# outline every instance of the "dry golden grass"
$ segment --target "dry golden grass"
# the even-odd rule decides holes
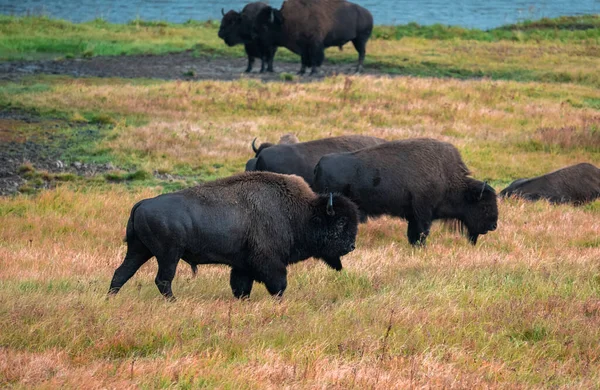
[[[40,194],[34,201],[26,196],[0,200],[0,243],[0,313],[0,384],[19,387],[104,388],[168,387],[273,388],[434,388],[595,387],[599,381],[600,293],[599,243],[600,221],[597,210],[509,200],[500,203],[500,229],[483,237],[475,248],[462,237],[435,224],[427,249],[413,249],[407,244],[404,221],[382,218],[361,226],[357,250],[343,259],[346,270],[338,274],[313,259],[290,268],[289,287],[282,302],[274,301],[259,284],[248,303],[232,299],[226,267],[202,266],[196,279],[182,263],[173,287],[180,300],[172,304],[163,301],[153,283],[156,265],[153,260],[143,267],[116,298],[106,302],[104,295],[113,272],[122,260],[125,250],[122,238],[129,208],[136,200],[154,195],[156,188],[130,192],[117,186],[103,191],[77,191],[61,188]]]
[[[227,267],[201,266],[197,277],[182,263],[173,285],[178,302],[165,303],[154,286],[155,260],[149,261],[113,300],[104,300],[111,276],[127,250],[122,241],[130,207],[139,199],[157,195],[163,188],[127,188],[122,185],[77,188],[75,184],[35,195],[0,198],[0,387],[29,388],[283,388],[597,388],[600,381],[600,201],[580,208],[509,200],[500,201],[499,229],[481,238],[477,246],[437,223],[425,249],[411,248],[405,236],[406,222],[383,217],[360,227],[357,250],[343,259],[345,270],[338,274],[313,259],[290,267],[288,289],[281,303],[271,298],[262,286],[256,285],[250,301],[240,302],[232,298]],[[14,84],[0,95],[20,107],[60,112],[77,119],[92,113],[115,119],[116,126],[97,146],[109,150],[116,163],[133,163],[149,171],[202,170],[204,179],[240,171],[250,154],[250,140],[276,141],[282,133],[293,132],[302,140],[341,134],[369,134],[391,139],[426,136],[456,143],[476,178],[492,179],[498,190],[515,177],[538,175],[580,161],[600,164],[597,136],[600,114],[593,106],[600,98],[598,89],[577,85],[405,78],[337,77],[314,83],[260,83],[250,79],[231,82],[130,82],[119,80],[45,78],[40,81],[48,86],[32,92]]]
[[[576,85],[505,82],[486,80],[468,81],[416,78],[336,77],[317,83],[261,83],[254,80],[189,82],[168,82],[145,85],[112,80],[103,83],[78,80],[50,79],[51,88],[46,92],[17,94],[10,96],[13,103],[21,106],[70,112],[77,116],[81,112],[95,112],[119,118],[142,118],[148,123],[143,126],[131,126],[119,120],[113,136],[101,144],[127,163],[133,155],[140,157],[135,161],[144,169],[176,170],[182,165],[193,168],[225,166],[228,174],[241,169],[250,154],[250,142],[254,137],[275,142],[282,133],[293,132],[302,140],[342,134],[368,134],[391,139],[426,136],[445,140],[456,144],[474,173],[496,181],[507,182],[514,178],[539,174],[581,161],[597,161],[600,155],[597,138],[600,121],[600,112],[584,103],[600,101],[599,89]],[[578,140],[559,130],[555,130],[556,136],[548,135],[546,129],[576,129],[582,136]]]

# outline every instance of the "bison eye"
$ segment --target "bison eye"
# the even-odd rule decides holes
[[[338,220],[336,225],[338,229],[342,229],[346,226],[347,222],[347,218],[345,217],[343,217]]]

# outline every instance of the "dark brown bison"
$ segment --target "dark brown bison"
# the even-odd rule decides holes
[[[357,208],[351,201],[340,195],[316,195],[300,177],[263,172],[249,172],[210,182],[191,188],[141,201],[132,207],[126,231],[127,252],[123,262],[115,272],[110,285],[109,294],[115,294],[152,255],[158,260],[158,271],[155,281],[160,292],[167,298],[173,298],[171,286],[180,258],[194,266],[198,264],[225,264],[232,267],[230,281],[234,297],[249,297],[254,281],[264,283],[271,295],[282,295],[287,285],[286,266],[312,257],[323,259],[331,268],[342,270],[340,258],[354,249],[357,230]]]
[[[541,199],[545,199],[552,203],[571,203],[576,205],[580,205],[594,200],[600,197],[600,169],[589,163],[582,163],[563,168],[541,176],[527,179],[519,179],[510,184],[509,186],[500,192],[500,197],[507,197],[512,196],[534,201]]]
[[[253,148],[257,154],[255,158],[253,170],[262,171],[267,171],[285,174],[294,174],[302,177],[312,187],[313,179],[314,167],[323,155],[331,153],[352,151],[387,142],[383,139],[369,136],[363,136],[353,135],[351,136],[343,136],[328,138],[293,144],[282,144],[265,147],[262,144],[258,149]]]
[[[275,144],[267,142],[263,143],[257,148],[255,145],[256,138],[254,138],[251,145],[253,150],[255,153],[255,157],[250,159],[247,161],[245,171],[254,171],[256,166],[256,162],[257,160],[256,156],[265,148],[275,145]],[[279,144],[294,144],[299,142],[298,138],[292,133],[287,133],[280,137]]]
[[[251,72],[256,57],[261,60],[261,73],[265,72],[265,65],[268,72],[273,72],[273,59],[277,49],[277,45],[264,45],[252,38],[252,30],[258,13],[264,8],[268,7],[265,3],[259,2],[254,2],[246,5],[240,13],[233,10],[227,12],[221,11],[223,16],[218,34],[219,38],[223,39],[228,46],[234,46],[238,44],[244,44],[245,49],[248,59],[248,63],[246,72]]]
[[[357,72],[362,70],[366,49],[366,44],[371,34],[373,27],[373,17],[368,10],[356,4],[343,0],[288,0],[283,3],[281,10],[268,7],[261,9],[256,19],[254,31],[256,38],[264,45],[269,45],[283,46],[301,56],[301,65],[300,74],[304,74],[307,67],[311,67],[311,74],[316,73],[324,60],[324,49],[328,47],[337,46],[341,47],[346,43],[351,41],[359,54]]]
[[[424,138],[390,142],[348,153],[329,154],[322,157],[315,169],[314,187],[317,192],[330,191],[344,194],[358,205],[362,222],[369,216],[377,216],[387,214],[406,219],[408,223],[407,237],[411,244],[424,244],[433,220],[442,219],[459,220],[467,231],[470,242],[476,244],[479,235],[496,229],[498,216],[495,190],[485,183],[469,177],[469,172],[456,148],[448,143]]]

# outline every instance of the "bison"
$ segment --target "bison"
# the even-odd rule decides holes
[[[495,230],[497,226],[498,212],[495,190],[485,183],[469,177],[469,172],[456,148],[451,144],[431,139],[423,138],[390,142],[348,153],[329,154],[322,157],[315,168],[314,188],[317,192],[330,191],[337,192],[345,195],[357,204],[362,222],[369,216],[378,216],[387,214],[408,220],[407,236],[411,245],[424,244],[434,219],[458,220],[467,231],[470,242],[475,245],[479,235]]]
[[[301,56],[301,68],[298,74],[304,74],[307,67],[311,67],[311,75],[317,73],[324,60],[324,49],[328,47],[337,46],[341,48],[344,44],[351,41],[359,54],[357,72],[362,70],[366,49],[366,44],[371,35],[373,27],[373,17],[368,10],[356,4],[343,0],[286,0],[279,11],[269,6],[261,9],[255,20],[254,34],[256,38],[262,45],[271,46],[283,46]]]
[[[251,145],[253,150],[255,153],[255,158],[250,159],[247,161],[245,171],[254,171],[256,166],[256,162],[257,158],[256,157],[263,149],[274,145],[274,144],[266,142],[261,144],[257,149],[255,145],[256,138],[254,138]],[[279,144],[294,144],[299,142],[298,138],[292,133],[287,133],[280,137]]]
[[[180,258],[194,266],[198,264],[225,264],[231,267],[230,284],[236,298],[248,298],[254,281],[264,283],[270,294],[281,296],[287,287],[286,266],[313,257],[321,259],[333,269],[342,270],[340,257],[354,250],[358,221],[356,205],[342,195],[316,195],[300,177],[263,172],[247,172],[172,193],[140,201],[132,207],[126,230],[127,253],[123,262],[116,270],[110,285],[109,294],[116,294],[146,261],[155,256],[158,263],[158,271],[155,282],[159,290],[166,298],[174,299],[171,286]]]
[[[600,169],[589,163],[581,163],[575,165],[563,168],[541,176],[527,179],[519,179],[513,182],[506,188],[500,192],[500,197],[507,197],[512,196],[534,201],[541,199],[545,199],[554,204],[567,203],[571,203],[575,205],[581,205],[592,201],[600,197]]]
[[[221,11],[223,16],[218,34],[219,38],[223,39],[228,46],[233,46],[239,44],[244,44],[246,54],[248,58],[247,73],[251,72],[256,57],[261,60],[261,73],[265,72],[265,65],[268,72],[273,72],[273,60],[278,46],[272,45],[264,45],[252,38],[252,32],[256,17],[261,10],[268,6],[260,1],[247,4],[240,13],[232,10],[225,13],[223,9]]]
[[[248,163],[247,168],[258,171],[267,171],[285,174],[294,174],[302,177],[312,187],[313,179],[314,167],[322,156],[329,153],[352,151],[386,142],[384,139],[368,136],[351,135],[328,138],[293,144],[282,144],[270,146],[263,144],[257,149],[253,146],[256,155],[254,164]]]

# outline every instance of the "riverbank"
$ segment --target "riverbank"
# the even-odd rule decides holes
[[[211,79],[228,80],[239,78],[245,67],[243,47],[227,47],[217,36],[218,25],[212,22],[177,25],[168,23],[135,21],[125,25],[110,24],[101,20],[80,24],[42,18],[22,18],[0,17],[0,61],[3,79],[15,80],[24,75],[39,74],[63,74],[75,76],[128,77],[175,79]],[[600,18],[596,16],[580,17],[569,17],[519,24],[486,31],[440,26],[421,27],[413,24],[393,27],[377,26],[367,47],[366,74],[407,75],[421,77],[485,78],[522,81],[569,82],[600,87]],[[325,75],[351,72],[357,56],[351,45],[346,45],[344,52],[334,48],[327,49]],[[259,76],[267,80],[290,80],[298,67],[298,57],[282,47],[277,53],[275,64],[278,74]]]

